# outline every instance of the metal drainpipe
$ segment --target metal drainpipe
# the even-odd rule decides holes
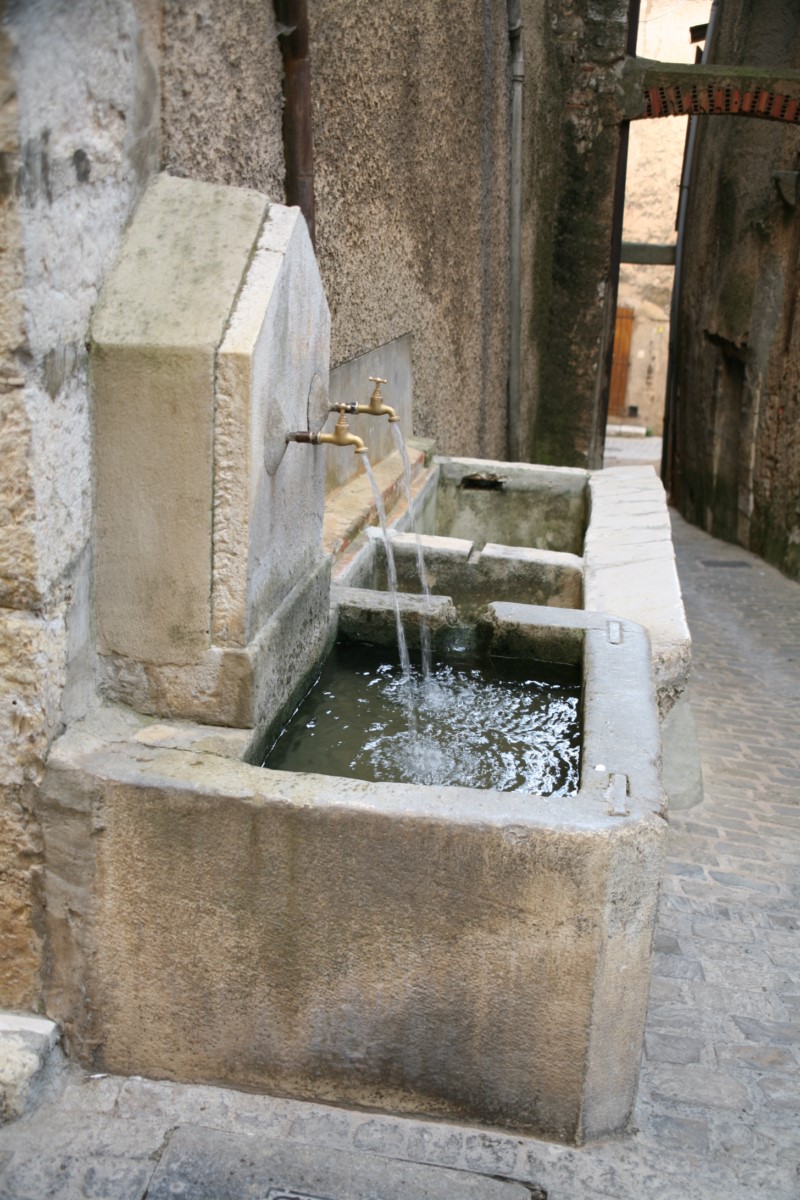
[[[510,460],[517,460],[520,455],[519,423],[521,402],[521,219],[522,197],[522,144],[524,65],[520,0],[508,0],[507,10],[510,47],[511,90],[510,205],[510,304],[508,408],[508,443]]]
[[[602,386],[598,398],[598,410],[595,422],[593,440],[589,453],[589,466],[602,466],[609,403],[621,255],[630,124],[630,120],[622,120],[620,124],[612,219],[608,301],[605,350],[603,368]],[[632,57],[636,56],[641,0],[629,0],[625,55]]]
[[[673,458],[675,442],[677,395],[677,347],[679,308],[682,283],[682,271],[689,192],[696,148],[698,117],[691,116],[689,120],[676,226],[677,230],[675,265],[670,310],[670,323],[662,448],[661,477],[669,499],[671,491]],[[703,50],[699,62],[707,63],[718,14],[719,0],[713,0],[710,12]]]
[[[312,245],[315,245],[314,171],[308,10],[306,0],[273,0],[279,34],[278,39],[284,63],[283,95],[284,99],[283,122],[283,141],[286,173],[285,178],[286,204],[299,206],[307,223]]]

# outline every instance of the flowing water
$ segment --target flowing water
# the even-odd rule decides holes
[[[364,467],[370,482],[381,528],[386,553],[388,584],[395,615],[399,656],[404,678],[409,682],[411,675],[411,667],[398,599],[397,576],[393,551],[388,533],[385,508],[380,490],[367,455],[363,455]]]
[[[524,664],[509,660],[490,660],[480,663],[456,656],[434,666],[428,679],[415,670],[408,680],[383,648],[349,644],[336,646],[317,681],[273,745],[264,762],[265,767],[382,781],[473,787],[551,795],[572,795],[579,786],[579,680],[576,672],[539,663]],[[416,729],[410,729],[406,718],[409,693],[416,711]]]
[[[421,619],[420,630],[422,672],[425,678],[430,674],[432,661],[430,624],[431,594],[425,565],[423,548],[416,526],[414,505],[412,496],[410,463],[404,437],[398,423],[393,423],[391,427],[393,438],[403,464],[404,481],[409,517],[409,528],[413,532],[416,542],[416,559],[421,589],[424,600],[424,612]]]

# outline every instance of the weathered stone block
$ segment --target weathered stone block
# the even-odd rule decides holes
[[[473,1119],[577,1141],[625,1126],[635,1091],[649,980],[650,952],[664,840],[658,765],[658,730],[647,637],[641,628],[600,615],[494,604],[488,633],[497,654],[529,655],[566,634],[586,674],[581,790],[569,799],[459,788],[436,788],[262,770],[235,760],[208,742],[208,729],[141,729],[141,718],[96,716],[67,733],[52,751],[40,809],[48,855],[47,918],[52,950],[47,1002],[81,1059],[112,1071],[218,1082],[398,1111]],[[393,618],[386,603],[374,610],[388,628]]]
[[[214,361],[266,212],[266,200],[256,193],[160,177],[145,194],[104,289],[92,323],[96,483],[95,546],[95,608],[100,649],[151,663],[196,663],[210,643],[211,541],[213,491]]]
[[[55,1053],[58,1042],[58,1030],[53,1022],[44,1018],[0,1013],[0,1124],[16,1119],[35,1106],[55,1070],[60,1064],[60,1057]]]
[[[265,719],[265,705],[281,706],[322,648],[328,623],[327,570],[321,546],[322,451],[285,442],[287,431],[321,425],[327,413],[329,315],[310,241],[300,211],[271,205],[259,193],[161,177],[144,197],[99,304],[93,327],[97,500],[94,598],[103,693],[145,712],[247,726]]]

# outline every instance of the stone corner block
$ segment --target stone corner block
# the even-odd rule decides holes
[[[58,1027],[54,1022],[44,1018],[12,1013],[0,1013],[0,1124],[14,1120],[36,1107],[53,1075],[61,1065]]]

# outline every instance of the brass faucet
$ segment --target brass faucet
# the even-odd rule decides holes
[[[350,431],[345,414],[346,406],[340,405],[330,411],[339,411],[339,417],[336,423],[333,433],[301,431],[286,434],[286,442],[293,441],[301,443],[322,444],[330,444],[343,447],[353,446],[356,454],[367,454],[367,448],[362,439]]]
[[[388,416],[389,423],[399,423],[399,417],[393,408],[383,403],[383,396],[380,386],[388,381],[378,377],[369,377],[370,382],[376,383],[368,404],[349,403],[344,405],[332,407],[330,411],[345,411],[351,414],[361,414],[375,416]]]

